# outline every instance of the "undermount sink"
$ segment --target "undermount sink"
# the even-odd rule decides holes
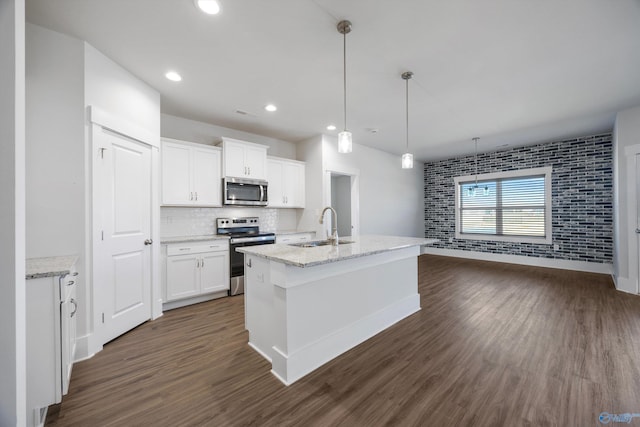
[[[332,245],[332,242],[328,240],[320,240],[318,241],[314,241],[298,243],[290,244],[290,246],[300,247],[303,248],[307,248]],[[353,243],[352,241],[344,240],[340,240],[338,241],[339,245],[345,244],[349,244]]]

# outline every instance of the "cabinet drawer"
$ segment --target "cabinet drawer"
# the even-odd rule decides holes
[[[228,241],[224,240],[214,240],[216,241],[200,242],[196,243],[174,244],[167,245],[167,256],[171,256],[191,254],[218,251],[227,251],[229,247]]]

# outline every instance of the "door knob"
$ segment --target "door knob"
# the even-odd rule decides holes
[[[153,240],[151,239],[146,239],[144,242],[145,245],[151,245],[153,242]]]
[[[635,232],[636,234],[640,234],[640,229],[636,229]]]

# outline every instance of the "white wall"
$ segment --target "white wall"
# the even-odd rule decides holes
[[[0,301],[0,426],[24,425],[26,410],[26,376],[25,311],[25,189],[24,146],[25,142],[24,47],[24,0],[1,0],[0,5],[0,93],[0,167],[0,289],[2,297]]]
[[[153,137],[152,145],[159,146],[160,130],[160,96],[158,92],[87,43],[85,43],[85,105],[98,107],[104,111],[136,125],[140,128],[152,133]]]
[[[360,234],[377,234],[424,237],[423,163],[415,161],[413,169],[401,169],[401,157],[358,144],[353,144],[353,153],[341,154],[337,152],[337,138],[325,135],[323,141],[324,169],[352,168],[360,170]]]
[[[322,135],[319,135],[308,140],[297,143],[297,159],[306,162],[305,171],[305,200],[306,206],[304,210],[299,210],[297,214],[298,223],[297,228],[301,230],[315,231],[317,238],[324,238],[323,226],[319,224],[319,217],[323,207],[323,168]]]
[[[637,191],[635,179],[635,152],[640,152],[640,106],[617,112],[614,130],[614,270],[614,274],[617,288],[629,292],[638,293],[638,257],[637,236],[635,232],[638,214],[635,204]]]
[[[280,140],[211,124],[182,118],[166,114],[162,114],[161,121],[161,133],[163,137],[171,138],[193,142],[211,145],[221,141],[221,137],[228,137],[269,146],[268,155],[292,159],[296,160],[296,144]]]
[[[80,40],[31,24],[26,25],[26,205],[26,252],[28,258],[74,254],[79,256],[77,281],[79,300],[84,301],[88,296],[84,249],[85,235],[85,190],[84,91],[84,46]],[[85,336],[88,332],[86,304],[80,304],[78,311],[78,336]]]

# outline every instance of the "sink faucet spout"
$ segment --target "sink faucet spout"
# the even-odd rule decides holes
[[[324,215],[327,210],[331,210],[332,214],[332,235],[328,239],[334,247],[339,244],[338,238],[337,225],[337,212],[330,206],[326,206],[323,210],[320,216],[319,221],[320,224],[323,224],[324,219]]]

